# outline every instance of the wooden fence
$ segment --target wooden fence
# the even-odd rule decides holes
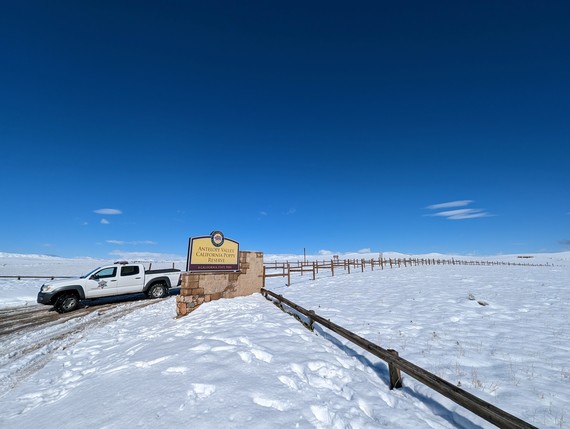
[[[333,277],[336,270],[342,269],[350,274],[352,270],[359,270],[363,273],[367,266],[373,271],[375,267],[379,269],[402,267],[432,265],[467,265],[490,266],[502,265],[505,266],[545,266],[541,264],[519,263],[496,261],[481,261],[450,259],[403,258],[387,259],[382,258],[374,259],[345,259],[344,260],[334,259],[327,261],[305,261],[265,262],[263,273],[263,286],[265,287],[265,282],[266,278],[275,277],[287,277],[287,286],[291,286],[291,273],[311,273],[313,281],[320,270],[330,270]]]
[[[330,270],[333,277],[339,269],[349,272],[356,270],[363,272],[368,267],[372,270],[389,268],[430,265],[475,265],[488,266],[493,265],[516,266],[544,266],[549,265],[538,264],[505,262],[495,261],[473,261],[453,259],[399,258],[393,258],[385,259],[381,258],[368,260],[364,259],[325,260],[305,261],[265,262],[263,273],[263,286],[265,286],[265,279],[272,277],[287,277],[287,285],[290,286],[291,282],[291,273],[311,273],[313,281],[320,270]],[[24,275],[7,275],[0,278],[28,279],[35,278],[42,279],[73,278],[73,276],[46,276]],[[149,265],[148,270],[152,270],[152,261]],[[172,268],[175,269],[175,263],[172,263]]]
[[[26,279],[50,279],[50,280],[70,278],[76,278],[79,276],[61,276],[55,275],[51,276],[31,275],[1,275],[0,278],[13,279],[19,279],[17,280]],[[147,270],[151,270],[152,268],[152,262],[150,262]],[[172,265],[172,269],[175,269],[175,262],[173,262]]]
[[[388,364],[390,380],[390,389],[402,387],[401,371],[405,373],[424,384],[482,418],[500,428],[509,429],[537,429],[536,427],[507,412],[502,410],[414,364],[400,357],[397,351],[389,349],[385,349],[318,315],[313,311],[309,311],[282,296],[263,288],[261,291],[264,296],[284,310],[282,303],[308,318],[310,323],[306,324],[311,330],[315,321],[383,360]]]
[[[44,276],[24,275],[10,275],[6,276],[0,276],[0,278],[11,278],[20,280],[23,279],[31,279],[35,278],[42,279],[50,279],[52,280],[62,278],[74,278],[71,276]]]

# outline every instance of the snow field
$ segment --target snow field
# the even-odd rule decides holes
[[[469,391],[487,401],[538,426],[564,427],[570,380],[568,376],[570,357],[570,307],[569,272],[567,267],[469,266],[426,266],[387,270],[376,276],[371,272],[346,275],[342,281],[336,277],[320,278],[315,281],[298,277],[289,288],[279,284],[274,291],[383,347],[397,350],[402,357]],[[416,383],[404,374],[404,384]],[[526,419],[523,410],[529,410]],[[356,301],[359,308],[352,307]]]
[[[49,350],[50,361],[0,394],[0,428],[75,428],[79,426],[104,428],[192,426],[198,428],[286,427],[315,428],[487,428],[493,426],[403,373],[403,389],[389,391],[387,364],[317,324],[313,333],[258,294],[252,296],[209,302],[184,318],[176,319],[174,298],[169,298],[102,325],[93,314],[86,316],[83,330],[71,341]],[[498,266],[426,266],[347,273],[337,270],[334,278],[324,272],[313,282],[308,275],[295,277],[289,288],[281,278],[268,279],[267,288],[385,348],[395,348],[402,357],[541,428],[568,428],[566,407],[570,399],[569,267],[565,266],[534,267]],[[0,282],[3,303],[16,301],[13,296],[31,297],[31,306],[41,281]],[[2,356],[9,353],[9,343],[1,341]]]

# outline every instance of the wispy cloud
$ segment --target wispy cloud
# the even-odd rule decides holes
[[[104,218],[100,220],[100,223],[106,225],[111,223],[106,219]]]
[[[559,241],[559,243],[563,245],[570,246],[570,240],[563,240]]]
[[[369,253],[371,252],[371,248],[365,248],[358,250],[358,252],[356,253],[363,254]]]
[[[262,216],[266,216],[269,214],[265,211],[262,211],[258,213]]]
[[[122,211],[118,209],[106,208],[102,208],[104,209],[100,209],[94,210],[94,213],[105,215],[121,215],[122,213]]]
[[[429,214],[426,216],[444,217],[450,220],[459,220],[479,218],[493,216],[484,209],[474,208],[465,208],[462,209],[438,211],[437,213]],[[450,202],[431,205],[425,208],[435,210],[447,208],[463,207],[472,203],[472,200],[459,200]]]
[[[184,261],[184,256],[179,255],[162,253],[144,252],[124,252],[116,250],[109,253],[109,255],[122,259],[132,261],[139,260],[156,262],[167,261],[171,262],[174,261]]]
[[[455,210],[439,212],[431,215],[432,216],[436,216],[445,217],[452,220],[456,220],[473,218],[484,217],[488,216],[488,213],[481,209],[458,209],[460,210]]]
[[[296,209],[295,208],[291,208],[284,214],[287,215],[292,215],[292,214],[296,213]]]
[[[473,202],[472,200],[457,200],[459,201],[455,201],[437,204],[431,205],[426,208],[436,210],[442,209],[467,206]]]
[[[137,241],[132,241],[112,240],[106,240],[106,242],[110,244],[121,245],[154,245],[158,243],[149,240]]]

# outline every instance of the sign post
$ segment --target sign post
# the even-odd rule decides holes
[[[209,236],[191,237],[189,241],[187,264],[187,272],[221,272],[226,271],[235,272],[239,271],[239,244],[238,242],[225,237],[221,231],[213,231]]]

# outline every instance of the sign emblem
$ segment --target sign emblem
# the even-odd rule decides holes
[[[212,244],[216,247],[221,247],[224,243],[224,238],[225,240],[223,233],[220,231],[213,231],[211,234],[211,240]]]

